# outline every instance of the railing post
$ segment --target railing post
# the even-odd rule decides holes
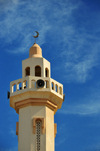
[[[32,78],[28,77],[28,88],[31,88],[31,79]]]
[[[14,87],[15,86],[11,85],[11,90],[12,94],[14,91]]]
[[[19,88],[19,83],[17,83],[16,85],[16,89],[18,92]]]

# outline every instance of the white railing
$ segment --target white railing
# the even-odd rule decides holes
[[[11,95],[16,93],[23,92],[23,90],[25,90],[29,89],[35,91],[50,91],[56,93],[57,93],[62,96],[63,94],[63,85],[56,81],[51,78],[45,77],[37,77],[31,76],[28,76],[24,77],[24,78],[13,81],[10,83],[10,91]],[[44,80],[45,84],[43,88],[42,89],[38,89],[37,84],[37,80],[38,80],[40,79]]]

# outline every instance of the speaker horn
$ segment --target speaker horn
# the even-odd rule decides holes
[[[65,94],[63,94],[63,102],[65,99]]]
[[[37,87],[39,88],[43,88],[45,83],[44,82],[42,79],[38,79],[40,80],[37,80]]]
[[[11,98],[10,97],[10,92],[8,90],[7,95],[7,99]]]

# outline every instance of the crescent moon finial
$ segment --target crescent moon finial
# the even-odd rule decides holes
[[[32,36],[35,38],[35,42],[36,44],[36,39],[39,35],[39,32],[37,31],[35,31],[37,35],[36,36]]]

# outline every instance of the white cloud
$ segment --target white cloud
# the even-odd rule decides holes
[[[67,104],[65,104],[61,110],[60,109],[58,113],[65,114],[65,115],[68,114],[83,115],[81,116],[90,115],[100,114],[100,88],[99,90],[98,86],[94,88],[91,88],[91,90],[85,97],[81,98],[81,102],[79,104],[79,100],[78,103],[71,103],[71,105]]]
[[[1,8],[0,15],[1,20],[0,23],[0,39],[3,39],[3,43],[0,45],[6,45],[6,48],[7,52],[14,53],[24,53],[28,51],[29,51],[30,46],[34,43],[34,39],[32,37],[33,31],[38,30],[40,34],[40,35],[38,39],[38,43],[41,45],[48,41],[47,39],[50,39],[50,44],[54,45],[55,44],[59,49],[57,51],[62,60],[58,69],[60,72],[60,65],[64,73],[64,77],[67,82],[71,82],[73,81],[83,83],[90,78],[91,78],[92,74],[91,73],[93,68],[97,66],[98,64],[98,55],[100,47],[99,40],[99,38],[97,38],[97,34],[94,33],[89,33],[87,29],[86,30],[85,21],[83,26],[77,25],[75,24],[79,22],[75,20],[74,12],[77,12],[79,8],[83,6],[83,5],[82,1],[75,3],[69,0],[67,0],[64,2],[53,0],[55,1],[48,1],[50,0],[45,1],[37,0],[39,1],[33,0],[32,2],[23,0],[24,1],[15,0],[11,0],[11,1],[4,3],[4,1],[1,1],[2,5],[0,7]],[[86,23],[87,24],[91,24],[87,18]],[[95,31],[96,33],[100,32],[99,31],[98,27]],[[54,51],[50,50],[52,51],[52,55],[54,55]],[[54,58],[58,59],[57,57]]]
[[[65,107],[67,108],[60,111],[59,112],[59,113],[66,114],[72,114],[83,115],[87,115],[96,114],[100,113],[100,103],[98,102],[99,103],[94,104],[96,103],[91,103],[93,104],[89,103],[85,104],[80,104],[68,106]]]
[[[38,41],[40,42],[40,44],[44,43],[45,39],[45,33],[49,30],[50,26],[47,21],[44,14],[45,8],[47,4],[46,2],[43,6],[42,3],[40,1],[32,3],[27,3],[29,2],[25,1],[20,2],[17,0],[16,1],[12,0],[12,2],[10,2],[1,6],[1,15],[2,15],[0,18],[1,18],[0,25],[1,26],[0,33],[0,38],[5,38],[5,43],[8,43],[13,46],[16,45],[17,45],[14,49],[13,51],[8,49],[7,51],[14,53],[16,53],[28,51],[28,46],[30,46],[32,41],[32,34],[36,34],[32,31],[39,30],[41,37]],[[33,42],[34,44],[34,39]],[[17,44],[18,41],[18,46]],[[26,10],[25,8],[26,6]]]
[[[69,18],[73,10],[76,9],[78,4],[73,6],[70,2],[69,0],[66,0],[66,3],[65,3],[58,1],[57,2],[57,3],[53,1],[42,1],[42,4],[40,0],[37,1],[33,0],[33,2],[27,1],[11,0],[11,1],[4,3],[1,6],[1,13],[0,19],[1,17],[0,26],[1,26],[0,31],[0,38],[4,38],[4,42],[7,43],[9,43],[11,45],[17,45],[14,49],[13,51],[8,49],[7,51],[14,53],[16,53],[28,51],[28,46],[30,46],[32,41],[32,37],[33,31],[38,30],[40,34],[38,41],[40,45],[46,42],[46,36],[48,32],[51,33],[57,33],[53,35],[55,35],[59,32],[60,34],[60,28],[63,23],[65,15],[66,19]],[[19,42],[18,45],[15,43]]]
[[[63,71],[63,75],[62,75],[64,79],[68,82],[76,82],[83,83],[85,82],[92,77],[93,70],[94,68],[99,66],[100,62],[99,63],[100,49],[100,44],[98,40],[96,41],[95,42],[96,37],[93,35],[91,35],[91,39],[94,38],[94,41],[92,42],[91,43],[89,39],[86,38],[90,36],[87,34],[86,34],[81,37],[80,37],[79,33],[77,36],[74,30],[75,29],[71,27],[69,28],[68,26],[69,33],[72,33],[72,40],[69,39],[66,45],[67,46],[62,46],[62,50],[60,54],[60,59],[61,57],[62,62],[60,62],[60,66],[57,68],[56,66],[55,70],[61,70]],[[77,38],[75,40],[73,36],[73,35],[75,34]],[[69,29],[72,28],[73,30]],[[66,39],[68,39],[67,37]]]
[[[81,59],[79,58],[80,56],[80,54],[75,55],[73,59],[73,61],[71,57],[69,61],[66,59],[65,65],[66,73],[67,77],[69,81],[71,80],[75,81],[73,80],[83,83],[88,79],[91,78],[91,74],[90,73],[92,69],[98,65],[98,53],[95,54],[95,52],[91,52],[91,54],[86,54],[81,57]],[[76,58],[77,55],[77,58],[75,62],[74,61],[75,57]],[[96,55],[94,58],[94,54]]]

